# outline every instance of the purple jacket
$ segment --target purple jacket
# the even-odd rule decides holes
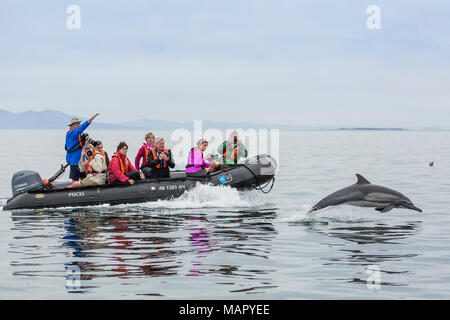
[[[210,163],[204,160],[202,151],[200,149],[194,148],[190,150],[190,153],[188,159],[188,165],[186,168],[186,173],[193,173],[198,171],[204,168],[206,168],[210,167]],[[194,165],[192,166],[189,165]]]

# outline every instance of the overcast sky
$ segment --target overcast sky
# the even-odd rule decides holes
[[[450,2],[446,0],[421,1],[411,0],[381,1],[321,0],[157,0],[127,1],[99,0],[43,1],[0,0],[0,108],[16,112],[30,110],[56,109],[67,113],[85,116],[100,111],[102,122],[117,122],[142,118],[167,119],[186,121],[197,119],[316,126],[400,126],[405,127],[450,126]],[[73,3],[81,8],[81,30],[69,30],[65,24],[69,16],[65,11]],[[375,4],[381,8],[381,30],[369,30],[366,25],[368,6]]]

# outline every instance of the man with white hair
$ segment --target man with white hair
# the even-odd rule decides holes
[[[141,167],[141,170],[144,174],[146,178],[154,179],[165,178],[170,178],[170,168],[174,168],[175,164],[172,158],[171,151],[165,148],[165,143],[163,138],[159,137],[155,141],[155,147],[151,149],[151,152],[148,152],[146,165],[143,167]]]
[[[230,166],[237,165],[239,159],[247,157],[248,152],[245,146],[239,138],[237,130],[233,130],[230,135],[229,140],[225,141],[218,147],[217,152],[222,155],[223,163]]]

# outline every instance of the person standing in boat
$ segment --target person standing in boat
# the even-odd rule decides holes
[[[155,148],[153,148],[148,152],[146,164],[142,169],[143,172],[146,178],[154,179],[165,178],[170,178],[170,168],[174,168],[175,164],[172,157],[171,151],[165,148],[165,143],[163,138],[158,137],[155,142]]]
[[[66,156],[66,160],[70,167],[70,174],[69,176],[73,183],[80,180],[82,176],[78,166],[82,151],[85,141],[83,141],[82,134],[83,132],[92,122],[100,113],[96,113],[81,125],[81,121],[77,118],[72,118],[69,125],[69,129],[66,134],[65,144],[65,148],[67,152]]]
[[[248,152],[245,146],[241,141],[236,130],[234,130],[230,135],[229,140],[225,141],[218,147],[217,152],[222,155],[222,159],[224,164],[231,166],[237,165],[239,159],[247,157]]]
[[[152,132],[148,132],[145,136],[145,142],[141,147],[138,152],[135,158],[135,168],[139,170],[141,168],[146,166],[147,162],[148,155],[155,146],[154,142],[155,138]],[[142,165],[140,165],[141,160],[142,158]]]
[[[117,152],[115,152],[110,161],[108,169],[109,173],[109,181],[111,185],[133,185],[135,182],[135,180],[144,179],[145,177],[137,169],[133,167],[131,163],[127,157],[128,145],[124,142],[120,142],[117,148]]]
[[[197,147],[191,149],[188,158],[188,162],[186,166],[186,175],[193,177],[202,177],[207,175],[216,170],[219,166],[218,162],[212,161],[211,163],[206,160],[203,155],[203,152],[207,149],[208,145],[208,141],[204,139],[200,139],[197,143]],[[206,158],[208,159],[212,156],[207,153]]]
[[[86,144],[82,151],[81,158],[79,162],[79,166],[80,172],[84,172],[87,177],[79,181],[74,182],[71,187],[89,186],[98,185],[103,185],[106,183],[107,164],[107,154],[103,149],[103,145],[101,141],[95,141],[92,145]]]

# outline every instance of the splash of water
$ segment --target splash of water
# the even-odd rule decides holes
[[[186,209],[209,208],[247,208],[267,204],[258,191],[239,191],[230,187],[224,186],[212,186],[198,183],[196,187],[184,193],[181,197],[170,200],[161,200],[154,202],[149,202],[141,204],[136,204],[136,206],[141,207],[155,209],[161,209],[165,208],[170,209]]]
[[[3,206],[6,205],[7,201],[7,199],[0,199],[1,200],[0,203],[0,210],[3,210]]]
[[[353,223],[373,222],[379,218],[379,213],[375,212],[372,208],[364,208],[347,205],[338,206],[326,208],[319,211],[309,212],[309,211],[312,206],[311,204],[303,204],[296,210],[289,212],[281,217],[278,218],[278,222],[287,223],[316,223],[330,222]]]

